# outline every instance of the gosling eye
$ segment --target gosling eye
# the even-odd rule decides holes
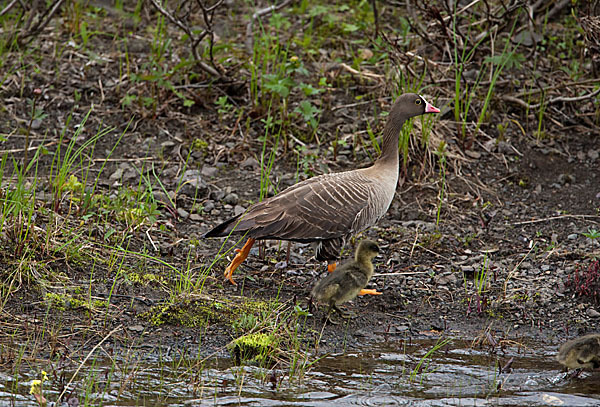
[[[420,99],[416,99],[415,102],[416,105],[420,105],[422,102],[422,100]]]

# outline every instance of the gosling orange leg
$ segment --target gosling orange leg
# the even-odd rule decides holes
[[[358,295],[382,295],[382,293],[377,291],[376,289],[361,289],[361,290]]]
[[[247,257],[249,253],[251,248],[255,242],[256,239],[252,238],[249,238],[241,249],[235,249],[236,255],[230,264],[225,270],[224,275],[226,279],[230,281],[233,285],[237,285],[231,276],[236,269]]]

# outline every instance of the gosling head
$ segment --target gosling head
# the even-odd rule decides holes
[[[357,250],[356,248],[355,260],[358,262],[365,262],[363,261],[371,262],[373,258],[377,256],[380,250],[379,246],[375,242],[371,240],[365,239],[359,243]]]

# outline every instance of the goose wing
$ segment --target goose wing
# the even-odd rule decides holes
[[[252,206],[239,222],[238,229],[249,232],[249,237],[305,241],[324,240],[336,238],[357,232],[356,226],[364,226],[365,221],[356,222],[358,216],[373,212],[368,209],[377,188],[375,182],[357,171],[327,174],[312,178],[297,184],[283,191],[277,195]]]

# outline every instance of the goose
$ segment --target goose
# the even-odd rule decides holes
[[[575,369],[587,368],[590,369],[596,369],[600,368],[600,333],[593,333],[573,339],[563,344],[560,348],[556,358],[558,362],[568,368]]]
[[[379,253],[379,246],[372,240],[365,239],[361,241],[356,250],[354,260],[344,264],[318,282],[311,292],[312,297],[321,303],[328,304],[329,308],[327,316],[334,310],[340,313],[342,317],[347,318],[350,316],[338,308],[339,305],[355,298],[366,286],[374,272],[374,267],[371,260]]]
[[[229,219],[205,233],[203,237],[226,237],[233,233],[246,235],[247,240],[243,247],[235,250],[237,254],[225,270],[224,275],[232,284],[236,284],[232,277],[234,271],[247,257],[256,240],[273,239],[312,243],[315,247],[315,258],[319,261],[328,261],[328,271],[335,270],[337,258],[348,237],[358,233],[374,224],[385,215],[394,197],[399,175],[399,159],[398,154],[399,134],[406,120],[419,115],[441,112],[421,96],[413,93],[407,93],[398,97],[389,114],[383,133],[381,154],[370,167],[316,176],[293,185],[273,196],[252,205],[244,213]],[[375,290],[362,290],[360,295],[375,294]]]

